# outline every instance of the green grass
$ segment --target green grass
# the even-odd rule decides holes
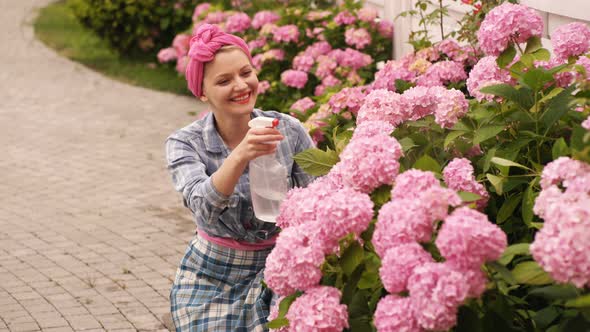
[[[79,23],[64,1],[59,1],[41,9],[38,17],[34,24],[35,33],[37,38],[63,56],[80,63],[109,77],[126,83],[151,89],[185,95],[191,95],[187,88],[185,79],[177,74],[174,69],[159,64],[155,56],[137,57],[126,57],[111,49],[106,41],[102,40],[99,36]]]

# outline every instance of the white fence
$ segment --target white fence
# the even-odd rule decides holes
[[[546,48],[551,49],[551,43],[547,41],[551,34],[558,26],[575,21],[580,21],[590,24],[590,0],[522,0],[519,2],[537,10],[543,18],[545,25],[544,39],[543,43]],[[398,17],[399,13],[412,9],[416,0],[365,0],[366,4],[375,8],[379,11],[383,18],[394,22],[393,53],[393,58],[398,59],[412,51],[412,46],[407,43],[410,31],[418,29],[418,19],[410,17]],[[460,2],[462,1],[443,0],[443,4],[449,6],[449,13],[450,17],[445,17],[444,22],[445,33],[457,28],[457,21],[463,16],[465,12],[473,8]],[[431,34],[433,41],[440,40],[440,27],[431,27]]]

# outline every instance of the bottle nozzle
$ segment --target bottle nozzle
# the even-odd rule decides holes
[[[264,117],[260,116],[250,120],[248,124],[250,128],[273,128],[277,127],[279,123],[279,119],[267,117]]]

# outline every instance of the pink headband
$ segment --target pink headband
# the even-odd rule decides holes
[[[234,35],[223,32],[218,26],[209,24],[203,24],[198,29],[196,33],[190,40],[190,49],[188,53],[189,61],[186,70],[186,76],[188,87],[196,97],[202,96],[202,87],[204,64],[213,60],[216,53],[221,47],[228,45],[234,45],[242,49],[251,62],[252,60],[251,55],[248,47],[244,40]]]

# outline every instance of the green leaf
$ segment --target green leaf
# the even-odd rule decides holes
[[[484,332],[481,325],[481,321],[478,316],[477,312],[467,306],[461,306],[458,311],[457,324],[455,328],[455,332]]]
[[[550,52],[547,49],[541,48],[532,53],[535,59],[535,60],[544,61],[549,61],[551,56]]]
[[[504,98],[508,100],[517,101],[519,97],[518,91],[512,86],[508,84],[498,84],[486,86],[480,89],[480,92],[497,96]]]
[[[491,159],[495,156],[496,148],[491,148],[487,153],[484,158],[483,171],[486,172],[489,170]]]
[[[487,176],[486,177],[490,182],[498,195],[502,195],[503,191],[503,184],[504,178],[499,177],[495,175],[489,173],[485,175]]]
[[[284,318],[278,318],[271,321],[267,324],[267,327],[270,329],[278,329],[289,325],[289,323],[288,319],[283,317]]]
[[[504,126],[495,125],[491,125],[489,126],[483,127],[476,130],[473,143],[475,145],[477,145],[487,140],[488,139],[495,137],[498,133],[502,132],[504,128]]]
[[[552,278],[539,266],[537,262],[533,261],[527,261],[519,264],[512,270],[512,274],[518,283],[522,284],[535,285],[542,285],[549,284],[553,282]]]
[[[437,161],[428,155],[425,154],[420,158],[416,161],[412,167],[413,168],[426,171],[431,171],[435,173],[440,173],[441,169],[441,167]]]
[[[517,284],[517,282],[512,273],[505,266],[500,264],[496,262],[487,262],[486,265],[490,268],[498,273],[502,279],[508,283],[508,284],[513,285]]]
[[[572,285],[551,285],[546,287],[536,288],[532,289],[528,294],[529,295],[539,296],[548,300],[566,300],[574,298],[579,296],[579,291]]]
[[[498,213],[496,222],[497,224],[501,224],[507,220],[513,213],[516,208],[521,201],[522,197],[522,195],[518,194],[519,195],[514,195],[509,198],[508,200],[503,203]]]
[[[510,246],[506,249],[502,255],[502,256],[498,261],[500,264],[505,265],[509,264],[516,255],[527,255],[529,254],[529,250],[530,244],[528,243],[518,243],[520,244],[515,244]]]
[[[359,264],[361,264],[364,258],[364,252],[363,248],[359,244],[357,241],[351,243],[341,256],[341,266],[344,273],[348,276],[352,274]]]
[[[450,143],[458,137],[459,137],[467,133],[468,132],[462,131],[451,131],[446,137],[444,141],[444,148],[446,149]]]
[[[545,126],[547,130],[564,115],[570,110],[570,102],[573,98],[571,94],[576,85],[573,85],[560,92],[558,95],[551,99],[547,106],[547,108],[544,112],[541,118]]]
[[[552,90],[546,95],[540,99],[538,103],[541,104],[543,104],[547,102],[556,96],[564,90],[563,88],[557,87]]]
[[[511,63],[516,55],[516,50],[513,45],[511,45],[505,50],[500,54],[496,60],[497,65],[501,68],[505,68],[507,65]]]
[[[581,308],[585,308],[590,307],[590,294],[586,294],[584,295],[579,297],[568,301],[564,305],[568,307]]]
[[[552,150],[552,154],[553,160],[554,160],[562,156],[568,156],[570,153],[569,149],[565,140],[562,136],[553,144]]]
[[[532,222],[534,215],[533,208],[535,199],[537,194],[533,190],[533,185],[535,181],[532,181],[525,191],[523,196],[523,200],[521,208],[521,213],[524,223],[530,228],[532,228]]]
[[[278,318],[280,318],[285,317],[291,305],[291,304],[302,294],[298,292],[296,293],[295,293],[285,297],[279,304],[279,309]]]
[[[405,153],[411,149],[412,148],[418,146],[414,142],[410,137],[405,137],[397,141],[400,143],[400,144],[404,153]]]
[[[481,196],[477,194],[469,192],[463,191],[459,191],[458,194],[461,198],[463,202],[474,202],[482,198],[481,197]]]
[[[331,150],[325,151],[316,148],[312,148],[304,151],[295,155],[293,158],[302,169],[307,173],[314,176],[322,176],[328,174],[333,165],[334,165],[340,160],[336,152]]]
[[[522,77],[521,82],[532,89],[534,91],[538,91],[542,89],[546,84],[553,80],[553,76],[545,71],[544,69],[534,68],[526,72]]]
[[[532,53],[538,50],[542,47],[542,43],[540,38],[535,36],[528,39],[526,47],[524,53],[527,54]]]
[[[532,171],[531,169],[525,166],[509,160],[503,158],[497,157],[493,157],[491,160],[491,162],[497,165],[509,167],[514,166],[514,167],[518,167],[523,169]]]
[[[407,81],[399,79],[396,79],[395,82],[396,93],[402,94],[405,91],[409,89],[414,86],[413,84]]]
[[[548,326],[560,315],[560,311],[554,306],[549,306],[535,313],[533,317],[534,322],[536,323],[537,327],[545,331]]]

